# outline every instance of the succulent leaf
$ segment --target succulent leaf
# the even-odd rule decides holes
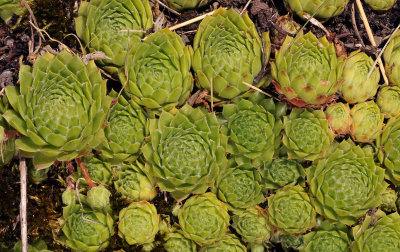
[[[382,11],[388,10],[395,4],[397,0],[365,0],[365,1],[369,6],[375,10]]]
[[[2,18],[6,24],[10,20],[14,14],[17,15],[22,15],[26,10],[19,0],[0,0],[0,18]]]
[[[167,0],[168,3],[171,8],[175,10],[180,11],[190,9],[194,9],[199,8],[209,3],[212,0]]]
[[[212,244],[204,246],[205,247],[200,248],[199,252],[216,252],[220,251],[239,252],[246,252],[247,250],[246,248],[234,234],[228,234],[216,242]]]
[[[197,251],[197,247],[196,243],[191,240],[187,238],[183,235],[183,231],[179,230],[172,230],[174,231],[168,233],[165,237],[164,249],[169,252],[195,252]]]

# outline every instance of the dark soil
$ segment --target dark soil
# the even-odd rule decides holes
[[[67,169],[61,166],[51,168],[48,174],[49,178],[39,185],[30,183],[28,187],[28,232],[30,242],[39,238],[45,239],[50,249],[57,251],[64,251],[68,250],[53,241],[52,229],[57,228],[57,220],[61,215],[62,206],[61,201],[61,194],[65,187],[65,179],[67,175]],[[5,86],[18,84],[18,71],[21,63],[28,64],[32,63],[35,57],[29,56],[29,48],[28,43],[34,39],[35,43],[32,52],[38,44],[38,33],[32,29],[29,23],[29,15],[21,18],[14,17],[7,25],[0,19],[0,88]],[[20,195],[19,188],[19,173],[16,159],[7,167],[0,169],[0,251],[3,251],[2,246],[12,247],[20,237],[19,208]],[[67,34],[74,34],[74,17],[76,13],[76,3],[72,0],[36,0],[34,4],[31,6],[40,28],[44,28],[51,37],[62,42],[76,52],[80,52],[76,38]],[[280,15],[286,15],[287,11],[280,0],[252,0],[247,9],[250,17],[256,25],[259,33],[275,30],[277,19]],[[391,10],[384,12],[376,12],[364,5],[369,22],[380,48],[381,48],[392,31],[400,22],[400,0],[395,5]],[[355,32],[351,21],[353,0],[351,0],[344,12],[339,16],[331,19],[324,24],[328,31],[336,35],[348,51],[355,50],[360,42]],[[221,6],[226,7],[234,7],[241,12],[248,0],[216,0],[209,5],[198,10],[186,11],[179,16],[156,4],[153,6],[154,20],[163,13],[165,15],[166,25],[171,26],[211,11]],[[154,202],[161,213],[170,215],[174,202],[170,196],[159,193]],[[366,47],[361,49],[369,53],[377,51],[377,49],[372,47],[357,9],[355,8],[356,23],[361,37]],[[176,30],[188,44],[192,41],[199,23],[195,23]],[[116,250],[123,247],[128,248],[118,237],[114,235],[109,251]],[[305,28],[305,32],[310,30],[319,37],[325,35],[323,31],[309,23]],[[54,49],[58,49],[58,44],[47,37],[42,41],[41,48],[49,45]],[[109,87],[120,88],[118,81],[109,80]],[[298,23],[305,24],[302,20],[294,17]],[[279,247],[270,251],[280,251]],[[158,247],[154,251],[161,251],[162,249]],[[119,210],[124,206],[118,206]],[[167,202],[163,199],[167,197]]]

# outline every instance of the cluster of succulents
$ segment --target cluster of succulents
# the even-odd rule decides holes
[[[396,190],[400,185],[400,34],[395,34],[384,53],[386,70],[390,83],[380,86],[380,74],[371,57],[359,50],[339,57],[334,44],[327,37],[318,38],[311,32],[286,37],[272,60],[269,32],[259,35],[253,22],[246,13],[241,15],[233,9],[219,9],[200,22],[192,45],[186,45],[178,34],[165,28],[149,34],[153,25],[152,11],[148,0],[91,0],[80,4],[76,25],[76,32],[90,52],[104,52],[105,58],[86,62],[66,49],[55,55],[48,53],[38,57],[32,67],[23,64],[19,73],[20,86],[7,86],[0,104],[1,165],[8,164],[18,149],[21,156],[31,158],[30,175],[35,184],[45,179],[49,166],[65,161],[71,169],[62,198],[65,205],[59,222],[58,243],[75,251],[100,251],[108,248],[114,238],[132,247],[148,251],[163,248],[168,251],[264,251],[276,246],[304,251],[400,251],[400,218],[397,212],[399,203]],[[286,7],[304,19],[308,13],[323,21],[342,12],[349,0],[308,1],[285,0]],[[171,8],[180,11],[206,5],[209,1],[166,0]],[[220,105],[212,108],[186,103],[194,88],[208,92],[203,102]],[[259,78],[269,63],[277,97],[269,98],[255,90],[265,89],[271,82],[268,74]],[[107,90],[107,84],[98,67],[120,81],[122,88],[119,92]],[[155,197],[171,197],[175,206],[166,216],[154,201]],[[294,23],[286,26],[287,30],[295,32],[300,27]],[[388,9],[388,5],[378,3],[375,9]],[[72,171],[74,159],[78,170]]]

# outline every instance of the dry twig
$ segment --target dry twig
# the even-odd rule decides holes
[[[213,15],[215,11],[212,11],[208,13],[202,15],[186,21],[179,24],[173,26],[168,28],[172,31],[177,29],[191,24],[202,20],[207,16]]]
[[[372,45],[372,46],[376,47],[375,38],[374,40],[373,34],[371,29],[367,18],[365,13],[364,9],[360,0],[356,0],[356,2],[358,9],[360,13],[361,18],[364,24],[365,28],[367,32],[368,37]],[[375,54],[378,60],[378,64],[385,83],[388,84],[388,79],[385,73],[384,65],[383,64],[382,59],[377,55],[379,54]]]
[[[353,28],[363,48],[364,46],[365,48],[365,45],[363,41],[361,36],[360,35],[357,25],[355,17],[355,9],[354,4],[353,2],[351,9],[352,22]]]
[[[245,12],[252,0],[248,0],[248,1],[240,13],[241,16],[244,12]]]
[[[22,252],[28,252],[28,243],[27,222],[27,168],[25,158],[22,158],[20,154],[19,156],[20,162],[19,166],[20,170],[20,193],[21,197],[20,208],[20,216],[21,232]]]
[[[179,16],[181,15],[180,13],[172,9],[168,6],[159,0],[155,0],[156,2],[171,12]]]

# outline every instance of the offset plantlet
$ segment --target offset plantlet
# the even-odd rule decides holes
[[[378,157],[380,162],[383,164],[386,169],[386,173],[391,182],[398,186],[400,185],[400,117],[392,118],[389,120],[382,133],[377,140],[376,144],[379,149]]]
[[[205,247],[200,248],[199,252],[206,252],[223,251],[242,252],[246,252],[247,250],[246,248],[237,237],[233,234],[228,234],[223,237],[223,238],[212,244],[204,246]]]
[[[233,165],[232,168],[228,168],[222,171],[220,175],[217,179],[215,187],[212,188],[212,190],[217,196],[220,200],[227,204],[228,208],[232,211],[233,210],[243,210],[247,208],[252,207],[256,205],[265,201],[262,191],[261,180],[261,175],[258,170],[247,164],[239,166]]]
[[[396,0],[365,0],[365,1],[369,6],[375,10],[382,11],[389,10],[396,2]]]
[[[224,168],[226,164],[225,151],[221,142],[221,138],[219,132],[219,123],[214,113],[209,113],[200,108],[194,109],[187,104],[174,114],[163,110],[158,120],[154,119],[150,120],[150,129],[151,143],[146,144],[143,149],[143,153],[146,160],[146,169],[155,179],[161,190],[170,192],[175,199],[180,200],[184,199],[191,193],[199,194],[204,193],[211,184],[213,184],[220,170]]]
[[[343,74],[344,81],[341,90],[343,97],[347,102],[352,103],[358,103],[363,102],[374,97],[377,91],[380,75],[379,70],[376,66],[369,78],[367,79],[370,70],[374,63],[373,59],[363,52],[357,51],[353,51],[346,60],[344,65]]]
[[[20,16],[18,15],[22,15],[26,10],[19,0],[0,0],[0,18],[2,18],[6,24],[10,20],[14,14]],[[31,2],[28,0],[26,0],[26,2]]]
[[[397,197],[398,199],[397,194],[393,189],[389,188],[387,188],[383,193],[381,197],[382,197],[382,204],[379,206],[380,208],[381,209],[387,213],[396,212],[397,208],[396,203]]]
[[[64,235],[60,240],[68,247],[79,252],[89,252],[100,251],[109,246],[111,236],[114,234],[113,220],[109,213],[101,211],[93,210],[85,205],[82,210],[80,204],[72,204],[63,208],[62,229]]]
[[[213,243],[221,239],[227,231],[230,219],[226,205],[217,199],[217,197],[212,193],[208,192],[200,195],[193,196],[186,201],[182,208],[178,209],[178,214],[179,223],[184,233],[185,237],[194,241],[201,246],[204,245]]]
[[[103,68],[107,71],[115,74],[119,68],[125,64],[126,59],[126,55],[132,45],[145,36],[145,31],[152,28],[153,16],[148,0],[92,0],[89,2],[83,1],[80,6],[78,16],[75,20],[76,26],[76,33],[85,43],[91,52],[99,51],[104,52],[108,59],[103,59],[98,61]],[[123,30],[135,30],[135,32],[123,32]]]
[[[245,211],[238,213],[232,217],[233,222],[232,226],[241,237],[243,241],[247,243],[249,248],[253,251],[264,251],[264,247],[267,247],[271,233],[271,229],[268,222],[268,218],[267,214],[264,210],[259,207],[253,207],[255,208],[250,208]]]
[[[102,161],[96,156],[92,154],[88,154],[90,155],[84,157],[81,159],[84,166],[87,170],[89,177],[95,182],[101,184],[111,185],[113,176],[112,166],[110,163]],[[84,178],[84,176],[80,167],[78,167],[78,172],[74,174],[73,173],[73,177],[76,181],[78,178]],[[85,181],[81,181],[81,183],[85,183]]]
[[[284,1],[288,8],[294,12],[300,17],[304,19],[303,15],[306,14],[312,15],[315,14],[314,17],[320,20],[325,21],[332,17],[336,16],[342,13],[347,4],[350,0],[317,0],[313,1],[309,0],[286,0]]]
[[[280,234],[302,234],[316,225],[316,213],[308,195],[301,186],[297,185],[298,186],[291,186],[285,187],[280,190],[278,190],[276,194],[269,197],[268,200],[268,205],[269,221],[272,227],[276,227]]]
[[[135,102],[148,109],[161,110],[169,110],[183,104],[189,96],[193,88],[193,78],[190,72],[192,49],[190,46],[185,46],[181,38],[175,32],[171,32],[168,28],[152,33],[143,43],[136,44],[129,53],[126,68],[121,68],[119,72],[119,77],[122,83],[126,83],[125,91],[130,95]]]
[[[400,235],[400,217],[398,213],[394,213],[383,217],[373,224],[373,218],[370,216],[366,216],[366,218],[362,224],[354,227],[353,230],[354,241],[351,245],[351,252],[362,252],[385,251],[395,251],[400,249],[400,243],[399,245]]]
[[[141,148],[145,142],[145,138],[149,135],[148,126],[148,120],[144,112],[139,105],[138,105],[131,99],[127,99],[121,95],[110,110],[107,120],[107,125],[104,130],[105,132],[106,141],[103,142],[101,150],[101,158],[109,163],[120,164],[123,162],[131,162],[136,160],[140,153]],[[110,95],[116,99],[117,95],[113,90]]]
[[[385,70],[390,82],[391,83],[395,85],[400,86],[400,30],[395,33],[387,47],[384,52]]]
[[[199,8],[209,3],[211,1],[209,0],[167,0],[168,3],[171,8],[175,10],[180,11],[188,9],[194,9]]]
[[[151,201],[156,197],[157,193],[155,186],[155,184],[149,176],[143,171],[144,165],[138,162],[131,164],[123,164],[116,167],[115,179],[114,184],[115,190],[120,194],[122,199],[129,201],[140,201],[144,200]]]
[[[327,231],[323,230],[318,231],[314,231],[307,234],[303,236],[304,242],[304,246],[298,251],[305,252],[322,252],[326,251],[337,252],[350,252],[350,240],[346,232],[339,230],[331,230]]]
[[[220,8],[211,16],[207,16],[201,23],[198,29],[193,42],[193,47],[194,51],[192,67],[196,74],[197,82],[197,86],[202,89],[212,90],[214,101],[226,100],[234,98],[247,92],[251,88],[242,83],[244,82],[259,87],[265,83],[265,79],[257,83],[253,83],[253,79],[257,76],[262,69],[264,64],[267,64],[270,53],[270,42],[268,32],[262,35],[266,57],[264,62],[263,47],[261,39],[258,34],[254,24],[247,14],[240,15],[235,10],[231,9],[227,10]]]
[[[351,134],[354,140],[358,142],[362,142],[366,143],[371,142],[379,137],[382,131],[383,126],[384,116],[380,111],[379,107],[375,103],[374,101],[368,101],[370,102],[365,102],[357,104],[352,108],[350,114],[352,118]]]
[[[172,231],[166,234],[165,239],[164,237],[165,242],[163,246],[166,251],[171,252],[178,252],[182,251],[187,252],[195,252],[197,251],[197,247],[196,243],[189,239],[184,236],[183,231],[179,229],[174,227]]]
[[[264,99],[266,97],[254,94],[251,98],[258,96],[257,99],[246,100],[242,99],[233,100],[233,103],[224,105],[222,114],[225,121],[221,129],[221,133],[228,137],[227,152],[231,154],[236,163],[241,164],[251,163],[255,167],[261,166],[263,162],[271,161],[280,144],[282,124],[281,115],[277,115],[286,110],[286,105],[281,103],[275,104],[272,99]]]
[[[271,162],[266,163],[260,168],[263,184],[264,189],[278,189],[288,185],[294,185],[299,182],[299,183],[304,182],[305,173],[304,169],[301,164],[294,160],[284,158],[282,159],[275,159]]]
[[[325,111],[326,118],[329,122],[329,126],[336,134],[341,135],[345,135],[350,133],[352,122],[352,118],[350,115],[350,109],[348,104],[340,103],[336,103],[328,106]]]
[[[394,86],[382,85],[378,94],[376,101],[377,105],[379,106],[382,113],[384,114],[385,118],[395,117],[399,115],[400,115],[400,87],[398,86]]]
[[[144,251],[150,251],[153,247],[153,243],[155,236],[159,230],[159,216],[156,209],[154,205],[145,201],[131,203],[128,207],[121,210],[119,214],[118,235],[123,239],[130,245],[142,245]]]
[[[26,65],[21,66],[19,74],[20,84],[19,88],[12,86],[6,87],[6,93],[12,109],[7,110],[3,116],[11,126],[24,136],[16,141],[16,145],[24,157],[33,157],[33,163],[37,169],[47,168],[56,161],[70,161],[97,147],[104,139],[104,131],[102,127],[112,98],[106,96],[106,81],[102,79],[99,71],[92,60],[86,66],[77,55],[73,56],[66,51],[61,51],[57,56],[47,53],[43,56],[39,56],[32,68]]]
[[[327,150],[334,138],[333,132],[329,129],[328,122],[325,117],[325,115],[322,110],[302,109],[293,109],[290,115],[284,117],[284,128],[285,132],[282,141],[287,149],[290,158],[295,158],[307,160],[313,160],[325,156]]]
[[[369,210],[380,205],[381,201],[381,195],[388,185],[384,180],[385,170],[375,164],[374,160],[374,156],[371,149],[358,147],[349,139],[340,143],[336,143],[332,146],[328,155],[323,159],[315,161],[311,167],[306,170],[308,182],[310,186],[310,190],[315,208],[318,213],[329,219],[336,220],[347,225],[352,225]]]
[[[329,43],[325,36],[318,39],[310,32],[305,35],[301,33],[295,39],[289,36],[287,36],[282,46],[276,53],[275,62],[271,62],[271,70],[277,92],[285,96],[287,100],[298,107],[302,107],[310,105],[319,105],[327,103],[336,97],[336,93],[340,88],[343,81],[342,74],[344,58],[336,56],[336,52],[333,43]]]

